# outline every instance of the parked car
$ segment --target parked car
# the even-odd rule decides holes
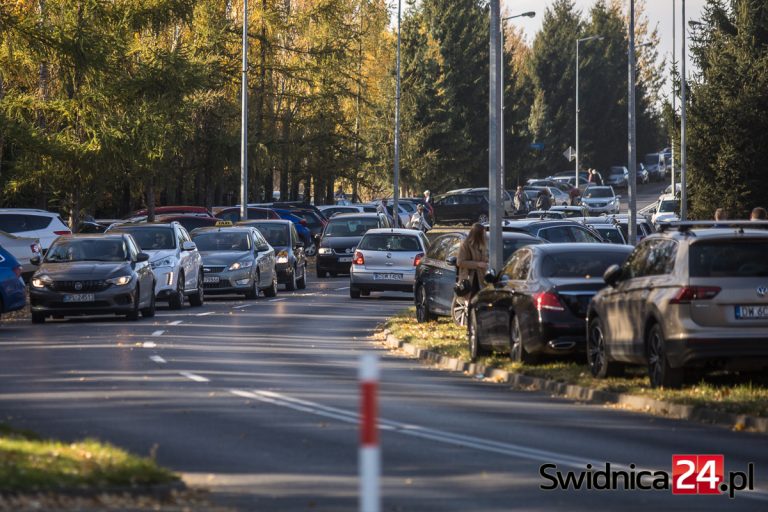
[[[554,187],[565,193],[567,195],[573,187],[569,184],[567,178],[563,179],[546,178],[542,179],[531,179],[527,180],[526,186],[545,187]]]
[[[10,253],[21,266],[22,270],[22,278],[26,283],[37,268],[38,267],[30,262],[35,257],[40,257],[42,252],[41,246],[37,238],[20,237],[0,230],[0,246]]]
[[[335,215],[339,213],[361,213],[365,211],[362,205],[326,205],[318,206],[318,208],[327,219],[329,219]],[[372,207],[375,213],[375,207]]]
[[[563,192],[560,188],[553,186],[545,187],[549,193],[549,194],[552,199],[552,205],[566,206],[570,205],[570,197],[567,192]]]
[[[461,223],[470,224],[476,222],[488,222],[489,218],[489,205],[487,197],[482,194],[471,194],[461,191],[440,195],[434,198],[433,208],[435,223]]]
[[[373,291],[390,291],[413,292],[416,269],[424,256],[429,246],[429,242],[424,232],[408,229],[372,229],[367,232],[360,241],[354,253],[350,273],[350,298],[357,298],[368,295]]]
[[[275,266],[277,274],[278,283],[285,285],[287,291],[292,291],[298,289],[305,289],[307,280],[307,262],[305,254],[305,243],[298,234],[297,225],[289,220],[257,220],[255,221],[247,221],[237,224],[256,228],[273,248],[276,252]]]
[[[582,196],[581,203],[587,207],[591,215],[607,213],[619,213],[620,209],[620,196],[617,196],[611,186],[588,186],[585,190]]]
[[[570,218],[579,219],[588,216],[588,209],[585,205],[575,206],[566,206],[556,205],[552,207],[547,211],[551,213],[556,212],[561,212],[565,218]]]
[[[307,256],[314,256],[316,251],[311,231],[307,226],[306,220],[294,214],[287,210],[279,209],[275,209],[275,212],[279,215],[281,219],[291,221],[294,225],[300,240],[303,242]]]
[[[573,178],[575,182],[575,169],[571,169],[554,174],[549,177],[553,179],[564,178],[568,179]],[[579,182],[580,186],[586,185],[589,180],[589,173],[585,171],[579,171]]]
[[[398,209],[399,213],[398,218],[399,227],[406,226],[411,217],[411,214],[407,208],[400,202],[398,204]],[[387,211],[393,221],[394,221],[394,207],[392,202],[388,200]],[[374,203],[367,204],[368,208],[373,207],[374,209],[378,206],[379,202]]]
[[[255,220],[272,219],[279,220],[280,216],[275,211],[270,208],[254,207],[248,206],[248,220]],[[229,207],[231,208],[226,208],[216,213],[215,217],[221,220],[229,221],[234,224],[241,221],[241,214],[240,207]]]
[[[680,212],[680,199],[671,194],[669,194],[661,197],[654,213],[651,218],[651,221],[654,226],[658,227],[661,223],[668,222],[678,221]]]
[[[605,185],[613,187],[614,189],[619,188],[627,188],[629,180],[629,172],[627,168],[623,166],[611,166],[606,173]]]
[[[109,229],[107,233],[126,233],[131,235],[138,245],[141,251],[149,255],[149,260],[155,279],[155,296],[157,300],[167,301],[171,310],[180,309],[188,296],[191,306],[198,307],[204,304],[203,268],[201,255],[186,229],[178,222],[156,223],[124,224]]]
[[[629,219],[627,214],[620,214],[618,215],[610,215],[601,217],[605,222],[615,224],[622,232],[622,234],[627,241],[629,240],[629,235],[628,231]],[[652,225],[642,216],[638,216],[636,220],[636,226],[637,240],[639,241],[654,233],[655,231]]]
[[[606,242],[623,245],[627,244],[627,240],[624,236],[619,226],[613,223],[598,223],[594,224],[584,224],[596,231]]]
[[[166,215],[188,215],[204,217],[212,217],[211,211],[205,207],[197,206],[157,206],[154,211],[155,216]],[[148,209],[143,209],[132,212],[121,219],[129,222],[138,222],[146,220],[149,212]]]
[[[414,297],[417,321],[424,322],[435,319],[437,315],[452,316],[457,324],[464,325],[466,319],[467,305],[466,301],[455,296],[454,288],[457,278],[456,263],[459,249],[462,242],[467,236],[467,232],[452,232],[437,237],[432,243],[417,268],[414,283]],[[527,245],[547,243],[546,240],[525,233],[515,232],[503,232],[503,256],[505,261],[518,249]]]
[[[71,234],[71,231],[58,214],[42,210],[26,209],[0,209],[0,230],[21,237],[38,239],[43,252],[47,251],[50,246],[58,236]]]
[[[256,299],[262,290],[267,297],[274,297],[277,293],[277,273],[275,269],[275,251],[256,228],[245,226],[234,226],[236,227],[198,228],[192,234],[192,238],[201,254],[204,268],[203,284],[207,294],[242,294],[248,299]]]
[[[191,215],[183,215],[172,214],[168,215],[160,215],[156,217],[155,222],[160,223],[166,223],[177,222],[180,224],[190,233],[195,229],[203,227],[214,227],[221,219],[214,217]]]
[[[502,198],[504,205],[504,214],[505,216],[514,214],[515,210],[513,202],[513,198],[506,190],[502,190]],[[489,187],[477,187],[475,188],[470,188],[461,190],[460,192],[472,195],[480,195],[484,197],[486,201],[488,201],[489,195]]]
[[[0,244],[0,314],[20,310],[26,306],[26,289],[22,277],[22,267],[18,260],[6,249]]]
[[[557,219],[555,220],[565,219],[566,217],[565,213],[561,211],[543,210],[532,210],[526,214],[525,218],[534,219]]]
[[[599,378],[622,374],[627,364],[647,366],[651,384],[655,387],[680,387],[687,375],[695,376],[709,370],[768,370],[768,258],[768,222],[743,222],[673,223],[664,232],[651,236],[640,242],[625,264],[613,266],[605,272],[604,279],[608,286],[594,297],[586,315],[588,322],[587,360],[592,374]]]
[[[518,220],[503,220],[503,231],[514,231],[527,233],[546,240],[553,243],[601,243],[605,241],[593,230],[578,222],[568,219],[557,220],[525,219]]]
[[[636,167],[637,183],[643,184],[647,184],[650,180],[650,176],[648,170],[642,162],[638,162]]]
[[[515,252],[498,275],[491,272],[486,278],[487,284],[475,296],[469,306],[468,335],[471,358],[488,353],[493,350],[507,352],[515,362],[534,363],[543,355],[561,355],[584,351],[585,345],[584,320],[590,300],[598,290],[605,286],[600,276],[611,265],[623,263],[633,249],[626,246],[599,244],[547,244],[524,247]]]
[[[349,273],[355,249],[362,238],[370,229],[391,228],[392,226],[388,217],[384,214],[370,213],[360,214],[340,214],[333,217],[328,223],[321,237],[316,260],[316,269],[318,278],[325,278],[329,274],[335,276],[340,273]]]
[[[644,156],[643,163],[649,174],[650,179],[654,181],[660,181],[666,177],[666,160],[663,153],[649,153]]]
[[[147,253],[141,252],[133,237],[125,233],[61,236],[52,244],[30,282],[30,294],[31,316],[33,323],[43,323],[48,316],[65,316],[123,314],[130,320],[137,320],[140,312],[144,317],[152,317],[155,313],[155,280]]]

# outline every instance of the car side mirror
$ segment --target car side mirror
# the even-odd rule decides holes
[[[30,264],[35,265],[33,266],[38,266],[41,264],[41,260],[40,256],[34,256],[30,258]]]
[[[445,262],[449,265],[455,267],[457,267],[457,257],[455,256],[451,256],[447,258],[446,258]]]
[[[612,287],[616,287],[621,279],[622,275],[622,269],[619,265],[615,264],[608,267],[603,276],[604,282]]]
[[[496,272],[492,269],[488,269],[488,270],[484,275],[484,282],[487,284],[493,284],[497,281],[497,277]]]
[[[194,242],[188,241],[184,241],[182,244],[182,251],[193,251],[197,249],[196,245]]]
[[[139,262],[144,262],[149,261],[150,257],[149,254],[141,252],[137,254],[136,261]]]

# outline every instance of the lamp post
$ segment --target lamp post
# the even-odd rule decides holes
[[[628,193],[628,226],[629,244],[634,246],[637,242],[636,203],[637,172],[636,167],[636,68],[635,28],[635,7],[634,0],[630,0],[629,18],[628,79],[628,157],[629,170]]]
[[[243,5],[242,55],[241,102],[241,167],[240,214],[241,220],[248,220],[248,175],[247,164],[248,104],[248,81],[247,77],[248,61],[247,53],[248,49],[247,28],[248,24],[247,11],[248,1],[244,0]]]
[[[399,227],[399,207],[398,203],[399,197],[400,151],[400,110],[401,88],[401,75],[400,71],[401,63],[401,0],[398,0],[397,21],[397,43],[396,66],[396,88],[395,103],[394,168],[393,172],[394,178],[393,189],[393,218],[395,227]]]
[[[672,85],[672,116],[673,122],[676,114],[676,86],[675,82],[674,71],[676,68],[676,47],[676,0],[673,0],[672,27],[673,46],[672,49],[672,65],[673,73],[671,73]],[[675,175],[676,171],[675,166],[675,141],[674,130],[671,142],[671,193],[676,196]]]
[[[687,87],[686,64],[686,49],[687,41],[685,25],[686,21],[685,8],[685,0],[681,0],[682,10],[681,14],[682,22],[681,74],[681,158],[680,181],[681,188],[680,205],[680,220],[683,221],[687,220],[687,130],[686,103]],[[672,192],[674,195],[675,191],[673,188]]]
[[[575,164],[576,162],[575,175],[575,185],[577,189],[579,186],[580,155],[579,140],[579,64],[579,53],[580,43],[592,40],[602,40],[603,36],[595,35],[577,39],[576,43],[576,90],[575,101],[576,105],[575,114],[576,133],[575,135],[576,153]]]
[[[504,50],[505,46],[504,41],[504,36],[503,23],[508,20],[523,17],[533,18],[537,14],[533,11],[529,11],[527,12],[502,18],[500,26],[501,54],[501,68],[500,72],[501,90],[501,117],[500,128],[501,132],[500,136],[501,144],[501,164],[500,168],[502,189],[506,189],[505,180],[505,167],[504,132],[505,128],[504,115],[505,106],[504,91]],[[505,194],[502,191],[502,196]]]
[[[501,143],[500,133],[502,96],[501,92],[501,70],[502,64],[501,55],[502,51],[500,34],[501,30],[500,0],[490,0],[490,29],[489,68],[489,212],[490,229],[489,244],[489,268],[499,272],[503,264],[502,225],[503,213],[501,173],[501,153],[500,149]]]

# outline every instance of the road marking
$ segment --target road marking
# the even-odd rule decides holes
[[[188,372],[179,372],[180,375],[189,379],[196,382],[209,382],[210,380],[208,378]]]
[[[180,325],[183,321],[181,320],[175,320],[177,321],[170,322],[169,325],[174,326]]]
[[[348,286],[347,287],[343,287],[335,289],[335,291],[338,291],[347,290],[351,287]]]
[[[160,364],[166,364],[167,361],[162,357],[158,355],[153,355],[148,358],[154,362]]]
[[[252,305],[253,304],[242,304],[244,305],[234,306],[233,309],[243,309],[248,307]]]
[[[276,299],[270,299],[269,302],[275,302],[287,300],[284,298],[278,298]]]
[[[207,316],[215,314],[215,312],[207,312],[203,313],[200,313],[195,315],[195,316],[200,317]]]
[[[163,330],[157,330],[152,333],[151,336],[155,337],[160,336],[166,331]]]
[[[143,348],[155,348],[157,343],[149,341],[148,342],[144,342],[142,345]]]

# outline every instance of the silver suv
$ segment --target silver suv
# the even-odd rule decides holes
[[[591,373],[598,378],[621,374],[625,364],[647,365],[651,386],[679,387],[687,373],[695,375],[704,371],[719,369],[768,369],[768,230],[768,222],[681,222],[671,224],[663,231],[641,241],[623,266],[612,266],[605,272],[604,279],[608,285],[593,298],[587,312],[587,355]]]

